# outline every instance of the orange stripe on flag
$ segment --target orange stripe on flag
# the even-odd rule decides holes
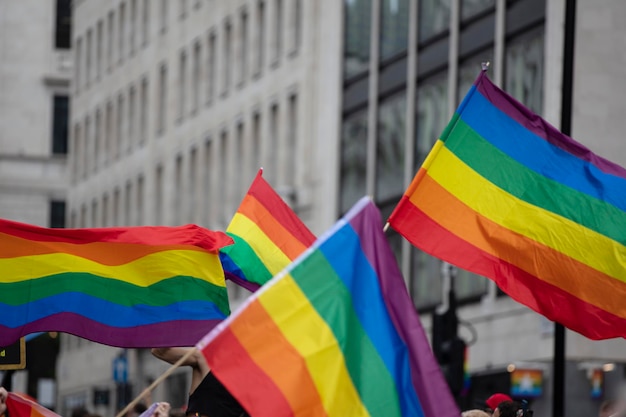
[[[516,266],[542,280],[564,290],[573,296],[622,318],[626,318],[626,307],[621,296],[626,290],[626,284],[529,238],[514,232],[499,225],[469,208],[428,175],[424,175],[420,184],[419,191],[410,196],[411,203],[449,231],[484,251]],[[537,262],[539,252],[543,261]],[[559,268],[558,272],[552,269]]]

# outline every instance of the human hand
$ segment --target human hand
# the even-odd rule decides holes
[[[159,402],[157,407],[154,412],[153,417],[169,417],[169,412],[171,407],[169,403],[167,402]]]

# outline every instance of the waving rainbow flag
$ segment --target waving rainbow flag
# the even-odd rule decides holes
[[[48,229],[0,219],[0,346],[10,345],[26,334],[42,331],[62,331],[108,345],[124,347],[148,347],[192,345],[218,322],[230,314],[224,277],[217,250],[233,241],[221,232],[213,232],[194,225],[175,227],[145,227],[82,229]]]
[[[236,244],[221,248],[220,255],[226,277],[252,291],[256,290],[289,264],[315,241],[315,237],[293,211],[262,177],[262,170],[259,171],[226,231]]]
[[[248,299],[244,305],[197,344],[214,373],[250,414],[256,417],[301,416],[315,417],[376,416],[459,417],[459,412],[433,354],[392,252],[383,233],[380,213],[369,199],[363,198],[351,211],[299,258]]]
[[[46,408],[34,401],[21,394],[9,392],[6,401],[7,410],[10,417],[61,417],[61,416]]]
[[[389,219],[391,226],[422,250],[460,267],[493,279],[500,288],[516,300],[550,319],[595,340],[626,336],[626,170],[598,156],[559,131],[494,85],[483,72],[479,76]]]

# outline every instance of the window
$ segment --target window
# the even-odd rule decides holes
[[[269,168],[267,177],[268,183],[276,182],[276,169],[278,165],[277,154],[278,144],[282,142],[279,137],[280,131],[279,107],[278,103],[273,103],[270,108],[269,133],[267,151],[266,153],[267,157],[266,163]]]
[[[205,187],[202,194],[204,196],[203,201],[203,207],[204,209],[203,218],[209,220],[209,227],[213,227],[214,221],[214,211],[210,209],[214,199],[210,197],[214,195],[214,183],[212,179],[211,171],[214,167],[213,158],[213,142],[211,138],[207,138],[205,142],[204,148],[203,179],[203,183]]]
[[[378,128],[376,158],[376,189],[375,196],[377,201],[382,202],[401,196],[404,190],[404,169],[405,141],[406,95],[404,91],[381,102],[378,111]]]
[[[96,58],[95,62],[96,74],[96,79],[99,80],[102,74],[102,68],[103,62],[102,57],[103,47],[102,42],[103,44],[103,21],[99,20],[97,24],[96,35]]]
[[[142,43],[145,47],[148,44],[149,34],[150,10],[150,0],[143,0],[142,17]]]
[[[147,121],[149,101],[148,98],[148,81],[147,77],[144,77],[141,82],[141,89],[140,96],[141,94],[140,115],[140,123],[139,141],[142,145],[147,139],[147,127],[148,123]]]
[[[216,63],[217,53],[216,49],[217,45],[216,33],[212,32],[209,36],[208,42],[207,61],[207,104],[210,104],[212,101],[215,93],[216,75],[217,61]]]
[[[366,71],[369,67],[371,18],[372,9],[371,0],[345,0],[345,4],[344,59],[344,78],[350,78]]]
[[[417,97],[416,101],[417,117],[416,121],[415,164],[414,171],[417,171],[430,151],[435,142],[439,137],[449,120],[450,116],[448,108],[448,82],[447,71],[436,75],[430,78],[419,82],[417,90]]]
[[[245,171],[247,174],[247,169],[239,169],[235,168],[237,164],[237,160],[244,151],[244,126],[243,122],[238,122],[236,128],[236,135],[233,152],[231,153],[232,161],[230,161],[233,175],[232,180],[235,200],[243,198],[243,181],[242,177]]]
[[[69,100],[68,96],[55,95],[53,98],[53,116],[52,139],[52,153],[66,155],[68,150],[68,131],[69,109]]]
[[[72,151],[73,167],[73,179],[75,180],[79,178],[81,174],[81,164],[82,160],[81,156],[83,151],[82,150],[82,133],[81,126],[78,122],[74,126],[74,135],[73,140],[74,146]]]
[[[160,68],[159,75],[159,95],[158,106],[157,129],[157,134],[159,135],[163,134],[166,128],[167,106],[167,68],[166,64],[162,64]]]
[[[434,257],[413,247],[411,249],[411,281],[409,287],[411,296],[417,309],[434,308],[442,302],[442,294],[443,292],[441,274],[441,261]]]
[[[256,47],[257,54],[256,57],[256,71],[259,76],[262,73],[264,64],[265,37],[265,1],[259,1],[257,5],[257,27],[256,40],[257,38]]]
[[[137,179],[136,194],[136,206],[135,204],[136,211],[135,224],[140,225],[145,224],[144,215],[144,179],[143,175],[139,175]]]
[[[465,60],[459,64],[459,72],[458,89],[457,102],[460,103],[472,86],[477,77],[481,73],[482,63],[489,61],[493,61],[493,49],[489,49]]]
[[[77,38],[76,42],[75,51],[75,89],[77,93],[82,86],[82,75],[81,71],[82,67],[82,38]]]
[[[103,148],[104,152],[104,165],[107,165],[111,158],[112,160],[114,143],[113,142],[113,131],[114,127],[113,112],[113,105],[112,101],[109,101],[106,106],[105,123],[105,131]]]
[[[186,191],[186,195],[190,197],[184,200],[188,201],[187,208],[188,212],[184,221],[195,223],[196,219],[197,210],[199,207],[199,201],[200,193],[198,189],[198,149],[194,146],[191,150],[189,158],[189,169],[188,188]]]
[[[160,27],[161,33],[165,33],[167,29],[168,6],[168,4],[170,0],[161,0],[161,4]]]
[[[130,0],[130,6],[129,29],[129,53],[131,57],[134,54],[135,50],[136,35],[135,35],[137,24],[137,0]]]
[[[227,189],[226,184],[230,184],[228,161],[229,161],[228,142],[228,133],[225,129],[220,135],[219,152],[219,160],[216,166],[217,168],[216,172],[222,173],[222,179],[218,183],[218,193],[217,195],[218,201],[227,201]],[[232,213],[226,205],[224,204],[219,206],[220,213],[219,220],[220,226],[225,226],[228,222]]]
[[[127,145],[128,150],[132,149],[133,145],[136,140],[135,135],[136,123],[136,90],[135,86],[131,86],[129,90],[128,103],[128,114]]]
[[[163,166],[159,164],[156,168],[155,177],[155,191],[154,195],[155,199],[154,203],[155,211],[155,225],[162,225],[164,216],[163,209],[163,190],[164,186],[163,181]]]
[[[88,176],[88,169],[90,166],[90,158],[92,154],[91,151],[92,144],[91,137],[91,120],[89,116],[86,116],[84,122],[84,128],[83,137],[84,135],[83,144],[82,164],[83,170],[82,174],[84,178]]]
[[[114,147],[114,158],[116,159],[122,156],[123,148],[125,141],[124,135],[125,131],[125,124],[126,122],[125,117],[126,113],[125,106],[125,100],[123,94],[119,94],[117,102],[117,110],[116,131],[116,135]]]
[[[178,116],[177,118],[178,122],[182,121],[185,113],[186,99],[187,77],[187,56],[184,50],[180,52],[179,61],[179,74],[178,83],[179,81],[178,90]]]
[[[102,201],[101,206],[102,206],[101,215],[101,223],[102,227],[109,227],[109,209],[110,211],[109,202],[109,196],[106,192],[102,197]]]
[[[174,224],[178,225],[183,223],[183,214],[181,208],[182,203],[183,205],[183,191],[184,187],[183,182],[183,160],[182,155],[177,155],[175,162],[175,175],[174,190],[172,204],[172,209],[174,216]],[[222,198],[221,201],[225,201]]]
[[[97,109],[95,113],[94,130],[93,153],[94,169],[97,170],[101,164],[102,154],[102,120],[102,113],[100,109]]]
[[[134,225],[133,210],[133,197],[132,182],[128,181],[125,188],[124,207],[124,219],[125,217],[124,224],[127,226]]]
[[[227,94],[228,90],[230,86],[230,77],[232,53],[232,27],[231,22],[227,21],[224,26],[224,35],[223,64],[222,73],[223,87],[222,94]]]
[[[419,42],[421,43],[427,41],[433,37],[447,31],[450,24],[450,0],[421,0],[419,4],[419,21],[418,25],[419,29]]]
[[[340,154],[341,160],[340,183],[340,212],[344,213],[359,199],[366,194],[367,143],[367,111],[363,110],[353,114],[345,118],[343,123],[341,135],[341,149]]]
[[[193,49],[193,58],[191,92],[192,95],[191,112],[193,115],[197,111],[200,99],[201,67],[201,45],[199,41],[195,43]]]
[[[251,146],[250,151],[252,155],[252,167],[256,169],[260,168],[261,163],[260,162],[261,136],[261,115],[259,112],[255,112],[253,116],[252,123],[252,129]]]
[[[71,8],[71,0],[57,0],[56,5],[55,37],[55,47],[59,49],[69,49],[71,45],[71,33],[72,29]]]
[[[289,94],[288,103],[288,114],[287,137],[287,157],[285,162],[286,164],[286,176],[285,181],[291,185],[295,185],[296,169],[296,158],[298,131],[298,97],[296,93]]]
[[[111,72],[113,64],[114,48],[114,11],[110,11],[108,14],[107,23],[107,39],[108,37],[107,46],[107,70]]]
[[[121,201],[120,190],[117,186],[114,190],[113,196],[112,209],[112,225],[115,226],[121,226],[120,219],[120,207]]]
[[[247,71],[248,59],[248,15],[246,10],[242,10],[240,17],[240,38],[239,61],[239,66],[240,70],[239,79],[239,83],[242,84],[245,82],[247,76],[246,71]]]
[[[293,40],[291,52],[293,54],[297,53],[301,45],[302,39],[303,28],[302,27],[303,22],[302,17],[302,0],[294,0],[293,5],[292,15],[293,35]]]
[[[274,64],[278,64],[280,60],[282,52],[282,39],[283,17],[283,4],[282,0],[275,0],[274,20],[274,37],[273,41],[274,45],[273,52],[273,60]]]
[[[384,61],[396,55],[401,52],[406,51],[408,43],[409,4],[409,0],[381,0],[380,47],[380,60]]]
[[[187,0],[179,0],[180,16],[181,19],[185,18],[185,17],[187,13]]]
[[[49,211],[50,215],[49,222],[49,227],[54,228],[66,228],[66,214],[65,216],[66,208],[66,201],[56,201],[52,200],[54,201],[50,201]]]
[[[541,114],[543,110],[543,75],[544,71],[543,64],[544,60],[543,56],[544,34],[543,27],[513,39],[506,44],[505,60],[505,90],[523,103],[535,113]]]
[[[85,47],[85,62],[85,86],[89,86],[90,82],[92,78],[92,55],[93,51],[92,38],[93,37],[91,29],[88,28],[85,41],[86,42]]]
[[[98,201],[95,199],[92,200],[91,209],[91,219],[89,225],[91,227],[98,227],[97,220],[98,222],[98,212],[99,208],[98,205]]]
[[[126,5],[122,2],[119,7],[119,14],[118,37],[118,61],[121,65],[124,59],[124,51],[125,45],[127,41],[126,34]]]

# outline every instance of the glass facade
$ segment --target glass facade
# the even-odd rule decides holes
[[[345,0],[345,41],[343,107],[343,120],[341,141],[339,215],[345,212],[364,194],[373,195],[385,219],[389,216],[422,163],[449,121],[454,111],[480,73],[482,62],[490,61],[489,77],[499,83],[514,96],[538,113],[542,110],[543,91],[544,27],[546,1],[536,0],[521,7],[521,2],[496,2],[492,0],[421,0],[415,3],[405,0],[379,0],[379,10],[375,10],[371,0]],[[432,309],[443,301],[442,262],[414,248],[396,233],[389,230],[387,235],[408,283],[409,290],[417,309]],[[487,279],[459,269],[452,280],[460,303],[474,302],[486,294],[495,284]],[[457,27],[451,27],[452,5],[459,7]],[[380,32],[377,39],[370,40],[370,27],[378,27]],[[371,62],[370,50],[379,51],[379,62]],[[376,126],[376,135],[368,134],[368,126]],[[412,43],[408,33],[416,33],[417,39]],[[496,35],[496,27],[503,27],[502,35]],[[416,50],[411,51],[408,45],[416,45]],[[378,94],[369,94],[373,87]],[[408,121],[407,114],[415,114]],[[496,56],[497,49],[504,52]]]

